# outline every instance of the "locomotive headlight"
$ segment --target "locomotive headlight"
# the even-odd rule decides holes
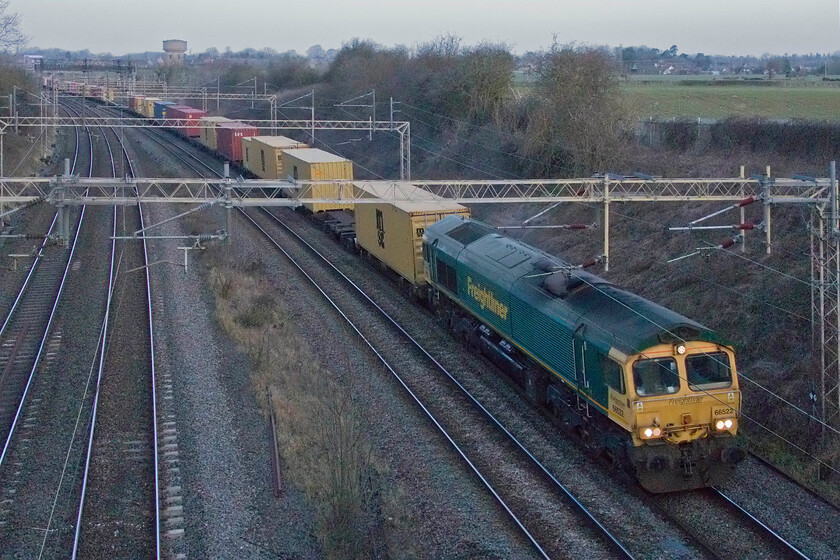
[[[715,427],[718,431],[722,431],[731,429],[734,425],[734,420],[730,418],[725,419],[720,419],[715,422]]]
[[[686,346],[682,344],[680,344],[675,347],[676,354],[681,355],[685,354],[686,352]]]
[[[642,436],[646,439],[657,438],[661,436],[662,432],[661,428],[657,426],[652,426],[654,427],[649,427],[642,430]]]

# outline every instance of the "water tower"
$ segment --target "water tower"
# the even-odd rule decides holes
[[[163,49],[165,53],[162,61],[166,64],[180,64],[183,62],[185,54],[187,50],[187,41],[174,39],[172,40],[163,40]]]

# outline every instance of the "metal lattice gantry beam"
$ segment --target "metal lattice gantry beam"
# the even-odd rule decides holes
[[[284,120],[270,119],[272,120],[240,120],[242,122],[273,133],[280,130],[345,130],[352,131],[393,132],[399,135],[400,143],[400,179],[405,180],[411,179],[410,160],[411,149],[410,122],[406,121],[338,120],[288,119]],[[46,115],[46,109],[41,116],[19,116],[15,118],[8,117],[0,118],[0,138],[9,127],[72,127],[83,126],[105,128],[149,128],[161,126],[180,129],[189,128],[206,128],[194,119],[150,119],[142,117],[63,116],[58,114]]]
[[[284,190],[297,192],[299,198],[309,198],[318,185],[342,185],[339,198],[329,200],[352,201],[363,204],[369,202],[363,190],[349,188],[353,185],[370,185],[383,194],[382,199],[396,201],[412,201],[408,185],[421,188],[439,197],[466,204],[573,202],[597,203],[610,202],[730,202],[753,196],[766,204],[827,204],[830,181],[826,178],[810,182],[793,179],[777,179],[770,185],[755,179],[666,179],[647,181],[634,179],[612,180],[599,178],[511,181],[291,181],[182,178],[134,178],[128,179],[65,177],[0,177],[0,198],[7,202],[24,203],[39,198],[50,200],[51,194],[58,186],[66,199],[76,204],[134,204],[139,196],[122,197],[127,188],[138,188],[140,202],[209,202],[221,185],[231,181],[236,188],[233,201],[239,205],[261,204],[267,206],[288,204],[276,198]]]
[[[115,128],[149,128],[160,126],[175,128],[203,128],[195,119],[150,119],[142,117],[106,117],[96,116],[74,117],[57,115],[59,116],[20,116],[17,120],[18,127],[39,127],[43,126],[70,127],[85,125],[92,127]],[[410,123],[406,121],[393,122],[385,121],[354,120],[314,120],[314,128],[320,130],[348,130],[399,131],[410,128]],[[313,126],[312,119],[274,120],[246,120],[239,121],[263,129],[288,130],[310,130]],[[0,119],[0,131],[14,125],[14,120],[7,117]]]
[[[113,92],[116,99],[127,99],[134,95],[141,95],[149,97],[172,98],[187,100],[200,100],[202,104],[202,110],[207,110],[207,100],[224,101],[263,101],[269,103],[272,116],[276,117],[276,95],[237,93],[221,93],[209,92],[205,89],[201,90],[188,89],[174,90],[168,88],[143,90],[131,87],[118,89],[112,88],[107,88]],[[63,91],[58,94],[62,98],[73,98],[78,99],[83,96],[78,93]]]
[[[56,177],[52,178],[0,178],[0,201],[12,204],[24,204],[39,200],[66,205],[123,205],[136,203],[138,199],[144,203],[171,202],[203,204],[220,202],[225,185],[235,187],[223,202],[231,206],[298,206],[303,199],[328,203],[352,202],[362,204],[374,202],[360,189],[353,188],[353,184],[369,184],[382,194],[381,199],[392,201],[413,201],[406,185],[419,187],[441,198],[467,204],[510,203],[584,203],[603,206],[604,251],[605,269],[609,270],[609,213],[611,204],[634,202],[734,202],[750,197],[762,202],[764,206],[766,244],[770,247],[770,209],[772,205],[785,204],[815,205],[828,203],[827,193],[830,182],[827,178],[809,181],[793,179],[758,180],[754,179],[662,179],[658,180],[595,178],[556,180],[494,181],[315,181],[215,180],[192,178],[146,178],[119,180],[103,178]],[[336,199],[320,196],[324,185],[338,185]],[[364,121],[348,121],[355,124]]]
[[[666,202],[729,202],[751,197],[759,199],[766,205],[790,204],[827,205],[830,180],[824,179],[809,182],[792,179],[777,179],[770,185],[754,179],[665,179],[648,181],[631,179],[615,180],[595,178],[551,180],[495,181],[375,181],[351,180],[335,181],[249,180],[193,178],[132,178],[126,179],[65,177],[0,178],[0,200],[9,203],[24,203],[39,199],[51,201],[57,191],[71,204],[132,204],[138,201],[151,203],[158,202],[201,203],[213,201],[221,185],[232,183],[236,188],[232,201],[237,205],[288,205],[288,200],[279,200],[280,191],[295,192],[297,197],[331,201],[352,201],[365,204],[371,201],[361,189],[352,189],[352,185],[370,185],[382,194],[383,199],[393,201],[413,201],[408,185],[421,188],[439,197],[466,204],[577,202],[587,203]],[[312,195],[320,185],[341,185],[340,198],[324,199]],[[140,195],[124,196],[125,192],[135,187]]]

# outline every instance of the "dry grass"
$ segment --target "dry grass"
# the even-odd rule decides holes
[[[345,378],[340,383],[331,372],[320,365],[291,323],[286,312],[274,295],[274,290],[263,274],[261,265],[236,266],[225,249],[208,250],[209,261],[217,261],[211,266],[210,283],[216,298],[216,318],[221,326],[249,356],[252,364],[252,385],[265,417],[273,410],[277,423],[277,435],[284,475],[292,483],[303,490],[316,507],[319,515],[319,537],[326,554],[333,558],[356,558],[376,556],[383,542],[382,488],[378,485],[382,470],[376,463],[366,436],[366,429],[353,397],[353,384]]]

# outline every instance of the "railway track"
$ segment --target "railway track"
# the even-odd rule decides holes
[[[0,541],[14,545],[0,549],[0,556],[29,556],[38,551],[43,554],[54,541],[50,524],[54,510],[54,494],[61,488],[63,452],[73,437],[72,423],[56,411],[66,409],[83,397],[83,391],[60,365],[65,347],[67,304],[79,292],[71,279],[80,262],[75,259],[77,248],[87,244],[86,210],[82,209],[74,229],[69,250],[51,245],[42,247],[36,269],[34,265],[2,329],[3,393],[0,413],[3,448],[0,454],[0,487],[3,497],[0,513]],[[80,150],[83,143],[76,127],[76,146],[72,171],[78,169],[87,156],[86,174],[93,174],[93,142],[89,131],[85,131],[88,149]],[[58,228],[56,218],[50,232]],[[77,349],[80,356],[84,355],[84,347]]]
[[[761,485],[738,484],[733,481],[720,488],[714,489],[716,499],[755,527],[755,532],[776,543],[793,558],[835,558],[840,556],[840,535],[834,529],[840,521],[840,508],[835,504],[760,457],[750,453],[748,457],[739,467],[739,480],[761,480]]]
[[[119,212],[114,208],[105,320],[103,326],[103,340],[108,341],[101,347],[95,386],[72,548],[72,557],[94,558],[127,557],[144,550],[144,555],[162,558],[161,540],[158,427],[152,313],[146,241],[118,243],[115,237],[145,227],[139,203],[136,210]],[[114,134],[130,173],[134,171],[123,141]],[[103,130],[103,136],[114,161],[111,144]]]
[[[147,268],[145,283],[130,274],[114,287],[108,282],[120,276],[115,272],[122,263],[127,271],[131,257],[115,256],[116,208],[83,208],[68,259],[66,249],[60,249],[66,260],[61,288],[66,294],[67,304],[56,298],[48,322],[54,322],[43,361],[33,367],[15,419],[0,465],[0,487],[4,498],[0,512],[0,558],[35,557],[61,557],[110,558],[116,555],[135,556],[144,549],[150,556],[161,557],[157,465],[157,425],[154,408],[146,406],[156,382],[147,376],[149,386],[137,388],[135,357],[139,356],[136,342],[144,337],[127,329],[142,329],[144,323],[131,314],[130,287],[145,293],[147,316],[151,308]],[[107,170],[100,165],[100,174],[114,176],[116,168],[107,132],[102,131],[96,141],[104,141],[110,156]],[[22,316],[23,303],[45,271],[43,262],[12,317]],[[130,214],[123,213],[124,228],[138,229]],[[93,172],[93,136],[86,130],[90,148],[90,172]],[[146,346],[152,334],[152,324],[147,321]],[[96,257],[110,253],[110,263]],[[134,221],[142,224],[139,208]],[[3,341],[12,329],[4,327]],[[119,336],[110,334],[115,326]],[[169,547],[171,558],[177,553]],[[73,343],[65,344],[62,335]]]

